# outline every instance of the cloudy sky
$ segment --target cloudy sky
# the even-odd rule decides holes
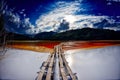
[[[64,24],[68,23],[69,23],[69,28],[66,30],[85,28],[83,27],[98,28],[109,29],[116,30],[120,30],[120,11],[118,10],[120,7],[120,0],[6,0],[7,4],[10,9],[6,9],[5,17],[6,25],[7,26],[6,29],[10,30],[8,31],[13,31],[19,33],[32,34],[36,34],[42,32],[57,31],[61,31],[58,29],[62,26],[59,25],[62,23]],[[12,16],[11,22],[7,20],[9,20],[9,14],[13,15]],[[63,23],[63,20],[65,20],[65,22]]]

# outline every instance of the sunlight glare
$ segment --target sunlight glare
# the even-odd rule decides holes
[[[72,53],[67,53],[68,52],[70,51],[65,52],[68,54],[66,55],[66,59],[70,67],[74,66],[73,65],[73,57]]]
[[[76,17],[72,15],[67,15],[63,18],[70,23],[74,23],[76,21]]]

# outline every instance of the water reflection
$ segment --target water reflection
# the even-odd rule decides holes
[[[69,50],[65,52],[66,56],[65,57],[67,61],[69,66],[72,67],[74,62],[74,57],[73,53],[76,51],[73,50]]]
[[[11,49],[7,51],[6,54],[3,59],[0,60],[0,80],[35,80],[35,79],[38,74],[35,72],[38,72],[40,69],[39,68],[41,64],[42,66],[42,62],[45,60],[47,60],[49,54],[37,52],[30,51],[24,50]]]
[[[70,50],[65,52],[66,58],[69,63],[68,63],[70,66],[73,72],[77,73],[78,79],[81,80],[116,80],[120,79],[120,57],[119,59],[120,55],[120,46],[113,46],[109,47],[99,48],[94,49],[84,50],[74,51],[76,50]]]
[[[73,59],[71,53],[67,55],[66,60],[68,61],[68,65],[71,66],[72,66],[73,62]]]

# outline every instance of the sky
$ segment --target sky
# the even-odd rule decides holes
[[[5,13],[6,29],[13,32],[27,34],[35,34],[43,32],[48,32],[50,31],[59,32],[74,29],[79,29],[87,27],[92,28],[113,29],[111,30],[120,30],[120,11],[118,10],[120,7],[120,0],[6,0],[7,4],[9,9],[6,9]],[[8,21],[10,17],[10,9],[11,11],[12,19],[12,23],[9,21]],[[67,23],[69,23],[68,28],[61,28],[60,30],[60,27],[63,27],[67,25]],[[64,26],[59,26],[62,24],[64,24]],[[64,20],[66,21],[63,21]]]

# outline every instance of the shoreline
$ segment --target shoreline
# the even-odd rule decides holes
[[[21,41],[15,40],[17,41],[12,41],[8,42],[8,43],[7,47],[11,47],[16,49],[29,50],[39,52],[48,52],[52,53],[54,48],[54,46],[59,45],[57,44],[62,44],[63,48],[63,50],[78,49],[85,49],[98,48],[108,46],[116,45],[120,45],[120,40],[116,41],[117,40],[99,40],[85,41],[68,41],[64,42],[60,41],[42,41],[44,40],[37,41],[39,40],[35,41],[30,41],[32,40],[25,41]]]

